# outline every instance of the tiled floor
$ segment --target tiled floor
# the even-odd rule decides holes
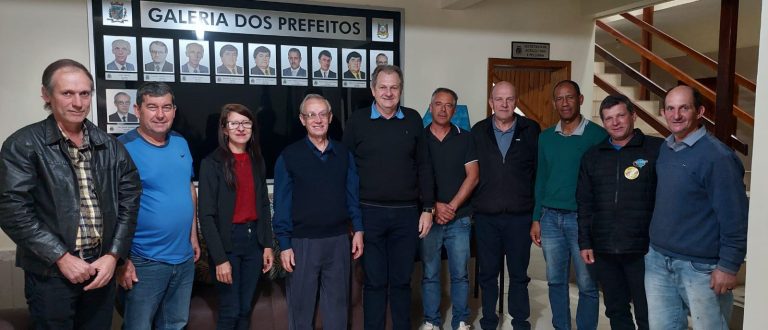
[[[529,275],[531,279],[529,286],[529,292],[531,311],[531,316],[529,320],[533,329],[544,330],[553,328],[551,324],[551,311],[549,307],[547,285],[545,275],[543,255],[538,247],[532,246],[531,253],[531,260],[529,266]],[[414,324],[413,328],[417,329],[423,321],[422,316],[420,292],[421,264],[418,263],[413,278],[413,289],[412,319]],[[474,259],[470,264],[470,299],[469,304],[472,312],[471,316],[473,329],[480,329],[479,321],[481,317],[480,299],[473,298],[474,270]],[[451,314],[449,301],[449,293],[444,290],[441,309],[443,317],[447,318],[443,323],[443,329],[450,329]],[[571,284],[570,292],[572,321],[573,329],[576,329],[575,321],[575,314],[578,298],[578,290],[575,284]],[[604,308],[601,295],[598,330],[610,330],[609,320],[604,316]],[[511,330],[510,317],[506,314],[498,329]],[[442,283],[448,283],[449,279],[447,273],[443,272]],[[445,263],[443,269],[447,269]]]
[[[547,285],[545,281],[537,280],[532,280],[529,286],[529,292],[531,304],[531,316],[529,320],[533,329],[541,330],[552,329],[551,320],[551,311],[549,307],[547,292]],[[472,310],[472,329],[480,329],[479,321],[481,317],[480,299],[470,299],[470,306]],[[600,316],[598,326],[598,330],[609,330],[610,326],[607,319],[604,315],[604,307],[601,299],[600,312]],[[578,291],[573,284],[570,291],[571,301],[571,312],[574,319],[578,295]],[[507,330],[511,330],[510,319],[509,315],[505,315],[503,322],[501,320],[498,329]],[[451,316],[450,306],[446,306],[447,308],[444,314],[448,319],[444,323],[443,329],[450,329],[450,314]],[[576,329],[575,321],[572,320],[573,329]],[[418,326],[414,324],[414,329]]]

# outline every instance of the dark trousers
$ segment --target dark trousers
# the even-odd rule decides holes
[[[363,300],[364,318],[364,329],[369,330],[384,329],[388,297],[392,318],[392,329],[397,330],[411,329],[410,319],[411,279],[417,249],[419,212],[417,207],[386,207],[362,205],[362,212],[365,231],[364,238],[364,253],[362,258],[364,273]]]
[[[91,329],[102,330],[111,328],[115,297],[115,279],[111,279],[103,288],[83,292],[84,287],[89,284],[90,280],[80,284],[73,284],[65,278],[40,275],[25,271],[25,294],[34,329]]]
[[[330,330],[347,330],[348,316],[350,277],[350,265],[351,251],[349,235],[343,234],[337,236],[322,238],[293,238],[291,242],[296,264],[293,272],[288,276],[286,291],[289,313],[288,318],[290,330],[305,330],[316,329],[313,325],[318,288],[319,286],[319,301],[322,317],[323,329]]]
[[[483,316],[480,321],[482,329],[497,329],[499,318],[496,312],[498,294],[498,279],[502,268],[502,257],[506,255],[507,270],[509,274],[508,300],[507,304],[509,313],[512,317],[511,323],[514,329],[531,329],[528,320],[530,313],[528,286],[530,279],[527,274],[530,257],[530,247],[532,242],[529,234],[532,221],[532,214],[498,214],[492,215],[475,213],[477,251],[479,267],[479,280],[481,289],[482,307]]]
[[[636,329],[630,309],[630,302],[633,303],[637,328],[643,330],[649,328],[648,321],[648,312],[644,282],[645,269],[644,262],[644,254],[640,253],[628,254],[611,254],[595,253],[595,267],[598,281],[602,287],[606,310],[605,314],[609,318],[612,330]]]
[[[219,298],[219,307],[217,325],[217,329],[249,329],[251,314],[251,307],[263,265],[263,247],[259,244],[257,236],[257,222],[249,222],[245,224],[233,224],[231,232],[232,250],[226,254],[232,269],[232,285],[226,284],[216,281]],[[215,266],[211,266],[213,276],[215,280]]]

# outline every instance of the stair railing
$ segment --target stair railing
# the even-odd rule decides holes
[[[673,65],[654,53],[610,26],[600,20],[596,20],[596,26],[608,33],[614,36],[616,40],[628,47],[643,57],[646,58],[663,70],[669,73],[677,79],[698,90],[704,97],[713,102],[716,102],[716,96],[715,92],[685,73],[680,69]],[[743,121],[751,126],[754,126],[754,117],[746,112],[737,105],[733,105],[733,113],[735,117]]]
[[[600,56],[607,62],[611,64],[623,73],[632,78],[651,92],[663,99],[668,92],[651,80],[643,75],[632,67],[628,65],[606,50],[602,47],[596,44],[595,47],[595,54]],[[656,109],[645,109],[634,102],[632,104],[641,120],[642,119],[663,136],[667,136],[671,133],[664,124],[658,121],[651,111]],[[616,89],[597,75],[594,75],[594,83],[599,87],[610,94],[622,94]],[[736,150],[746,155],[748,152],[748,145],[743,142],[733,135],[731,135],[732,146]],[[715,125],[711,119],[704,117],[704,124],[710,129]]]
[[[619,42],[679,80],[700,91],[703,97],[717,104],[715,92],[650,50],[600,20],[596,20],[596,26],[613,36]],[[711,68],[717,69],[718,63],[706,56],[694,50],[649,24],[626,13],[621,16],[635,24],[645,31],[649,32],[707,66]],[[663,99],[666,94],[665,90],[636,70],[617,58],[599,45],[595,45],[595,54],[603,58],[624,73],[658,96]],[[664,126],[662,130],[660,123],[648,110],[633,104],[639,110],[638,115],[661,134],[667,135],[669,131]],[[749,147],[735,136],[735,126],[724,139],[736,150],[746,155]],[[755,118],[735,104],[731,104],[734,117],[753,127]],[[735,83],[752,92],[756,91],[755,83],[737,73],[734,77]],[[595,84],[609,93],[620,93],[615,88],[596,75],[594,76]],[[705,117],[704,123],[710,130],[715,124],[713,119]]]
[[[643,21],[628,13],[623,13],[621,16],[645,31],[650,33],[674,47],[682,51],[695,60],[716,71],[718,67],[718,63],[707,56],[689,47],[673,37],[667,34],[648,23]],[[754,93],[756,92],[756,83],[741,75],[736,72],[734,79],[737,84]]]

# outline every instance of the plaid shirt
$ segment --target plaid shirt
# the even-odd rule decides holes
[[[83,141],[80,147],[76,146],[63,130],[59,127],[67,147],[67,153],[71,161],[76,176],[80,198],[80,211],[81,215],[77,235],[75,251],[80,251],[98,247],[101,242],[101,235],[103,224],[101,211],[99,205],[99,201],[93,188],[94,184],[90,161],[92,156],[91,147],[89,141],[88,129],[83,128]]]

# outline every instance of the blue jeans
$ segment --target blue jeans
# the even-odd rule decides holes
[[[131,290],[120,290],[125,297],[124,317],[123,330],[165,329],[183,329],[187,324],[189,312],[191,295],[194,277],[194,262],[192,258],[180,264],[175,265],[151,260],[136,256],[130,256],[131,260],[136,269],[136,273],[139,281],[134,284]]]
[[[452,305],[452,326],[455,330],[462,321],[469,323],[468,295],[469,285],[467,264],[470,256],[469,244],[470,240],[471,224],[469,216],[453,220],[445,225],[434,224],[428,234],[421,242],[421,256],[423,264],[422,295],[425,321],[435,325],[441,325],[440,308],[441,295],[440,272],[442,260],[442,248],[445,244],[448,258],[448,264],[451,281],[450,294]]]
[[[262,273],[263,261],[263,249],[257,239],[257,222],[249,222],[245,224],[232,224],[231,231],[231,237],[232,249],[226,255],[232,269],[232,285],[215,281],[219,298],[219,304],[217,324],[217,329],[249,329],[250,325],[251,307],[257,287],[258,281]],[[214,279],[216,271],[214,266],[210,268]],[[211,260],[210,265],[216,265]]]
[[[542,249],[546,263],[546,270],[549,292],[549,299],[553,316],[552,323],[555,329],[571,329],[571,318],[569,296],[569,269],[572,261],[575,270],[577,285],[579,289],[579,299],[576,314],[577,329],[582,330],[596,329],[598,320],[599,296],[596,284],[587,266],[581,258],[578,243],[578,235],[577,212],[544,207],[540,221]]]
[[[411,289],[410,283],[418,245],[418,231],[419,211],[416,206],[408,207],[396,207],[374,206],[363,204],[361,208],[363,217],[363,224],[365,229],[364,242],[365,249],[362,259],[364,274],[363,297],[364,323],[364,330],[385,330],[387,305],[388,300],[392,319],[392,329],[411,329],[410,317]]]
[[[645,257],[645,285],[647,298],[649,319],[649,326],[651,330],[657,329],[661,330],[688,329],[688,320],[687,315],[690,310],[694,329],[706,329],[711,330],[720,329],[727,330],[733,302],[733,296],[731,291],[721,295],[716,294],[710,287],[711,274],[717,265],[699,263],[668,257],[650,248]]]

